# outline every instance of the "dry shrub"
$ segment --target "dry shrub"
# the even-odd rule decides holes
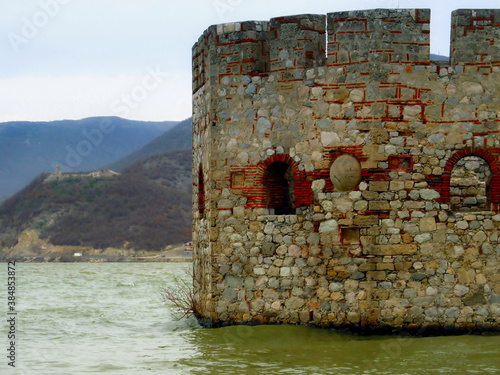
[[[167,287],[161,288],[160,291],[163,301],[167,303],[172,315],[175,320],[180,320],[184,318],[187,318],[193,314],[196,318],[200,317],[200,313],[197,307],[192,286],[187,282],[181,278],[175,277],[175,285]]]

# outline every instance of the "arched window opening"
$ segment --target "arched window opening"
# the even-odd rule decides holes
[[[293,171],[291,166],[284,162],[279,161],[270,164],[265,171],[264,176],[264,184],[267,194],[267,202],[266,207],[271,210],[271,213],[278,215],[284,215],[295,214],[294,201],[294,184]]]
[[[200,164],[198,179],[198,210],[200,214],[200,215],[204,215],[205,205],[205,195],[204,180],[204,176],[203,171]]]
[[[451,172],[450,189],[450,203],[452,211],[463,211],[467,212],[476,211],[490,210],[491,196],[491,183],[492,173],[489,164],[482,158],[475,156],[467,156],[458,160],[455,164]]]

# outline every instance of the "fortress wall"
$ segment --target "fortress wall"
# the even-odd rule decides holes
[[[328,14],[328,64],[332,66],[343,66],[351,64],[364,64],[360,66],[366,68],[365,64],[374,63],[378,64],[395,63],[429,64],[430,56],[430,10],[424,9],[407,11],[401,10],[380,9],[375,11],[355,11],[334,13]]]
[[[500,11],[487,9],[477,10],[462,9],[452,12],[452,26],[450,56],[453,65],[457,64],[464,65],[479,65],[477,69],[483,69],[487,70],[491,68],[488,64],[498,64],[500,61],[500,48],[498,40],[500,33],[499,29],[500,23]],[[482,63],[486,66],[481,67]]]
[[[195,295],[206,325],[296,323],[361,330],[450,330],[461,331],[498,330],[500,322],[499,231],[500,173],[499,167],[500,141],[499,64],[495,58],[475,57],[471,60],[437,64],[429,61],[429,10],[374,10],[277,18],[267,22],[246,22],[210,27],[193,48],[193,210]],[[456,162],[472,155],[478,156],[488,170],[487,197],[478,210],[453,211],[452,201],[466,202],[452,180]],[[485,56],[495,56],[498,25],[492,23],[488,33],[481,25],[473,37],[489,40]],[[458,25],[461,15],[495,15],[497,11],[459,11],[453,14]],[[289,167],[281,180],[272,175],[275,166]],[[451,49],[460,50],[467,42],[457,37]],[[293,207],[288,207],[282,194],[288,194]],[[328,35],[324,34],[326,17],[328,21]],[[203,198],[203,213],[198,209]],[[328,40],[328,57],[324,51]]]
[[[326,30],[326,17],[323,15],[303,15],[299,16],[273,18],[270,23],[271,39],[269,42],[270,54],[270,72],[279,72],[279,77],[281,81],[302,79],[304,69],[325,65],[326,38],[325,34]]]

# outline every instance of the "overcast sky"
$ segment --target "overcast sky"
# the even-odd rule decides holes
[[[191,116],[191,48],[203,31],[212,24],[249,20],[268,20],[273,17],[309,13],[325,14],[331,12],[346,10],[384,8],[431,8],[431,52],[448,56],[451,10],[459,8],[498,8],[499,0],[398,0],[352,0],[348,1],[320,0],[197,0],[183,1],[161,0],[0,0],[0,122],[24,120],[45,121],[107,115],[148,121],[181,120]]]

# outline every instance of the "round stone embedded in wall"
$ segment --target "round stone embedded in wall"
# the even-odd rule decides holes
[[[354,189],[359,183],[361,179],[361,166],[358,160],[353,156],[348,154],[344,154],[337,158],[332,165],[330,171],[330,178],[335,188],[340,191],[349,191]]]

